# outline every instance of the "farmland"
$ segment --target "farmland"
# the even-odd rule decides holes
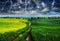
[[[33,40],[31,41],[60,41],[60,19],[50,19],[46,18],[44,19],[32,19],[32,22],[31,20],[32,24],[31,28],[32,27],[31,33],[32,37]]]
[[[26,41],[26,38],[29,33],[30,30],[29,25],[29,20],[28,19],[20,18],[0,18],[0,41]]]

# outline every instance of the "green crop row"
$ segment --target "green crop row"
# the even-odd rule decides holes
[[[54,19],[50,20],[52,19],[32,19],[31,23],[32,23],[31,29],[32,27],[31,33],[32,37],[32,41],[60,41],[60,20]]]

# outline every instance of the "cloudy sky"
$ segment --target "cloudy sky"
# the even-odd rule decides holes
[[[20,0],[0,0],[0,11],[4,9],[7,9],[5,11],[9,9],[11,5],[11,1],[13,4],[18,2]],[[36,2],[41,1],[39,2],[43,2],[49,5],[54,1],[52,0],[32,0],[34,1],[31,0],[31,6],[33,3],[33,7],[34,6]],[[55,1],[54,6],[60,8],[60,0],[53,0]],[[24,0],[20,1],[22,2],[26,1]],[[25,5],[23,4],[21,5],[19,6],[21,6]],[[5,3],[6,3],[6,4],[5,5]],[[2,8],[3,7],[5,8]]]

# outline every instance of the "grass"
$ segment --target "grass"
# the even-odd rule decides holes
[[[59,37],[60,39],[60,20],[54,19],[55,20],[51,19],[53,20],[49,19],[35,19],[31,21],[32,23],[32,27],[31,25],[32,29],[31,32],[33,40],[31,41],[60,41]]]

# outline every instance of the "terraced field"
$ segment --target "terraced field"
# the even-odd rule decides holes
[[[31,33],[32,37],[33,40],[31,41],[60,41],[60,19],[34,19],[30,22],[32,22],[32,27],[31,25],[32,29]]]
[[[28,19],[18,18],[0,18],[0,41],[26,41],[26,38],[29,33],[30,30],[29,25],[29,20]]]

